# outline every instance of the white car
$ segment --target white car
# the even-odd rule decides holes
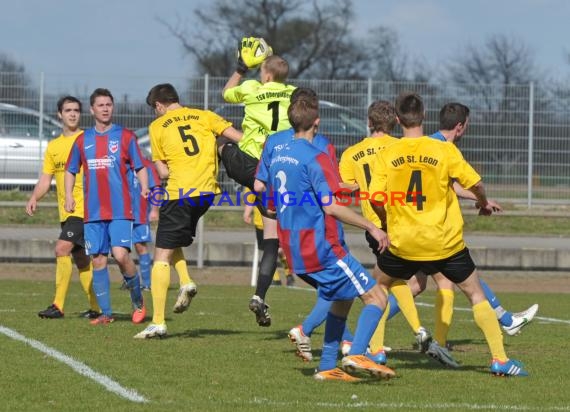
[[[36,111],[0,102],[0,186],[35,185],[40,173],[44,155],[48,141],[61,134],[61,124],[56,120],[46,115],[42,116]],[[40,134],[40,120],[41,116],[42,120],[41,137]]]

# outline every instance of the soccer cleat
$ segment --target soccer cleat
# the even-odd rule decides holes
[[[526,310],[521,312],[515,313],[512,314],[512,324],[509,326],[502,326],[503,329],[508,335],[513,336],[519,333],[522,328],[530,323],[536,314],[539,308],[539,304],[534,304]]]
[[[128,286],[126,280],[125,282],[124,278],[121,284],[119,289],[125,291],[129,290],[128,289]]]
[[[338,367],[333,369],[324,371],[318,371],[313,375],[315,380],[324,381],[335,381],[356,382],[360,382],[361,379],[350,375]]]
[[[43,319],[53,319],[62,318],[64,317],[64,313],[54,304],[53,304],[49,306],[44,310],[38,312],[38,316]]]
[[[341,342],[341,352],[343,356],[347,356],[349,353],[353,342],[345,340]]]
[[[95,325],[103,325],[108,324],[114,322],[114,318],[111,316],[103,315],[103,314],[98,317],[97,318],[90,321],[90,324]]]
[[[416,340],[416,343],[421,353],[425,353],[428,349],[431,342],[432,342],[432,338],[430,334],[424,327],[420,327],[417,332],[415,336]]]
[[[386,354],[384,350],[380,350],[375,353],[372,353],[368,348],[365,356],[376,363],[380,365],[384,365],[387,363],[387,359]]]
[[[143,301],[140,307],[135,307],[132,314],[132,322],[135,324],[139,324],[143,322],[144,322],[146,315],[146,308]]]
[[[256,295],[254,295],[250,301],[249,305],[249,309],[256,315],[256,320],[259,326],[264,327],[269,327],[271,324],[271,317],[269,313],[269,307],[261,298]]]
[[[313,360],[311,349],[311,338],[303,334],[302,324],[291,329],[288,334],[290,341],[296,345],[297,350],[297,354],[303,361],[308,362]]]
[[[395,372],[391,369],[383,365],[380,365],[363,355],[351,355],[343,357],[342,362],[342,366],[344,370],[350,373],[361,372],[367,372],[373,376],[380,378],[388,379],[395,376]]]
[[[141,291],[143,291],[150,292],[151,290],[150,286],[142,285],[141,286]]]
[[[166,337],[167,333],[167,329],[166,324],[156,324],[150,323],[145,329],[134,336],[135,339],[148,339],[156,337],[163,339],[162,338]]]
[[[490,369],[492,374],[496,376],[519,376],[524,377],[528,376],[528,372],[523,369],[522,363],[516,360],[512,359],[502,362],[493,358]]]
[[[188,308],[193,298],[197,293],[197,287],[195,283],[192,282],[180,287],[177,299],[173,309],[174,313],[181,313],[185,312]]]
[[[432,358],[438,361],[442,364],[449,367],[454,368],[459,368],[459,364],[455,361],[449,352],[446,347],[442,347],[434,340],[432,340],[429,345],[428,349],[425,353]]]
[[[91,309],[89,309],[85,311],[80,313],[80,317],[82,317],[88,319],[94,319],[98,318],[101,314],[101,313]]]
[[[286,274],[286,286],[289,287],[294,286],[295,282],[295,279],[293,275],[292,274],[288,274],[287,276]]]

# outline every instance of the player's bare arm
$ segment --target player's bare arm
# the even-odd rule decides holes
[[[378,204],[373,202],[370,202],[372,208],[376,214],[379,218],[381,222],[382,227],[385,228],[387,227],[387,220],[386,210],[383,205]]]
[[[462,187],[458,182],[454,181],[453,188],[456,194],[459,198],[472,200],[477,201],[476,196],[470,191]],[[503,211],[502,206],[495,201],[488,198],[488,202],[493,209],[493,212],[499,212]],[[478,209],[480,207],[477,202],[475,205]]]
[[[26,213],[32,217],[37,208],[38,201],[42,199],[49,190],[51,185],[51,181],[53,176],[49,174],[42,173],[39,179],[34,188],[33,192],[30,197],[26,205]]]
[[[136,171],[137,179],[139,180],[141,187],[141,195],[146,199],[150,191],[149,190],[148,177],[148,173],[145,167],[143,167]]]
[[[168,179],[169,175],[169,171],[168,166],[166,162],[162,160],[158,160],[154,162],[155,166],[160,178],[163,179]]]
[[[75,211],[75,201],[73,197],[73,188],[75,184],[76,175],[66,170],[64,176],[65,201],[64,207],[66,211],[70,213]]]
[[[254,184],[254,190],[257,192],[262,192],[266,190],[266,186],[265,183],[257,179],[255,179]]]
[[[480,181],[468,189],[477,197],[477,204],[480,208],[479,215],[491,215],[493,212],[493,208],[491,204],[487,201],[485,190],[482,181]]]
[[[238,142],[242,139],[243,135],[243,133],[232,126],[230,126],[223,131],[221,136],[222,136],[233,141],[234,142]]]

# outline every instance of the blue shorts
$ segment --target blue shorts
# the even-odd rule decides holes
[[[139,224],[135,223],[133,226],[133,231],[132,242],[133,244],[142,243],[151,243],[152,241],[150,226],[149,224]]]
[[[329,301],[346,300],[351,300],[362,295],[370,290],[376,283],[374,279],[364,267],[351,254],[347,254],[345,257],[337,261],[335,265],[329,267],[321,271],[306,274],[318,283],[318,291],[319,297]]]
[[[132,232],[133,222],[129,220],[120,219],[122,220],[109,220],[84,223],[85,250],[87,255],[108,254],[112,247],[124,247],[130,250],[132,247]]]

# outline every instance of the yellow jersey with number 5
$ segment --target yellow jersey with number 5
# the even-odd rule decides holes
[[[465,246],[463,239],[463,221],[458,201],[452,186],[452,180],[457,180],[466,190],[482,180],[475,170],[466,162],[458,149],[453,145],[424,136],[417,138],[403,137],[397,142],[387,147],[378,154],[378,163],[375,169],[370,186],[371,194],[377,202],[386,201],[388,233],[391,242],[390,251],[401,258],[417,261],[425,261],[445,259],[462,250]]]
[[[149,127],[149,131],[153,161],[163,161],[168,165],[169,176],[166,188],[170,200],[188,197],[196,197],[202,192],[220,193],[220,188],[217,180],[218,168],[218,161],[216,137],[224,132],[232,124],[211,111],[182,107],[177,109],[169,111],[152,122]]]
[[[366,137],[361,141],[349,147],[343,153],[339,165],[339,170],[343,183],[358,184],[361,194],[368,193],[372,175],[377,162],[377,154],[386,147],[398,141],[398,139],[389,135],[385,134],[383,136],[373,137]],[[361,210],[363,216],[374,223],[377,227],[381,227],[380,219],[372,209],[369,201],[360,201]]]

